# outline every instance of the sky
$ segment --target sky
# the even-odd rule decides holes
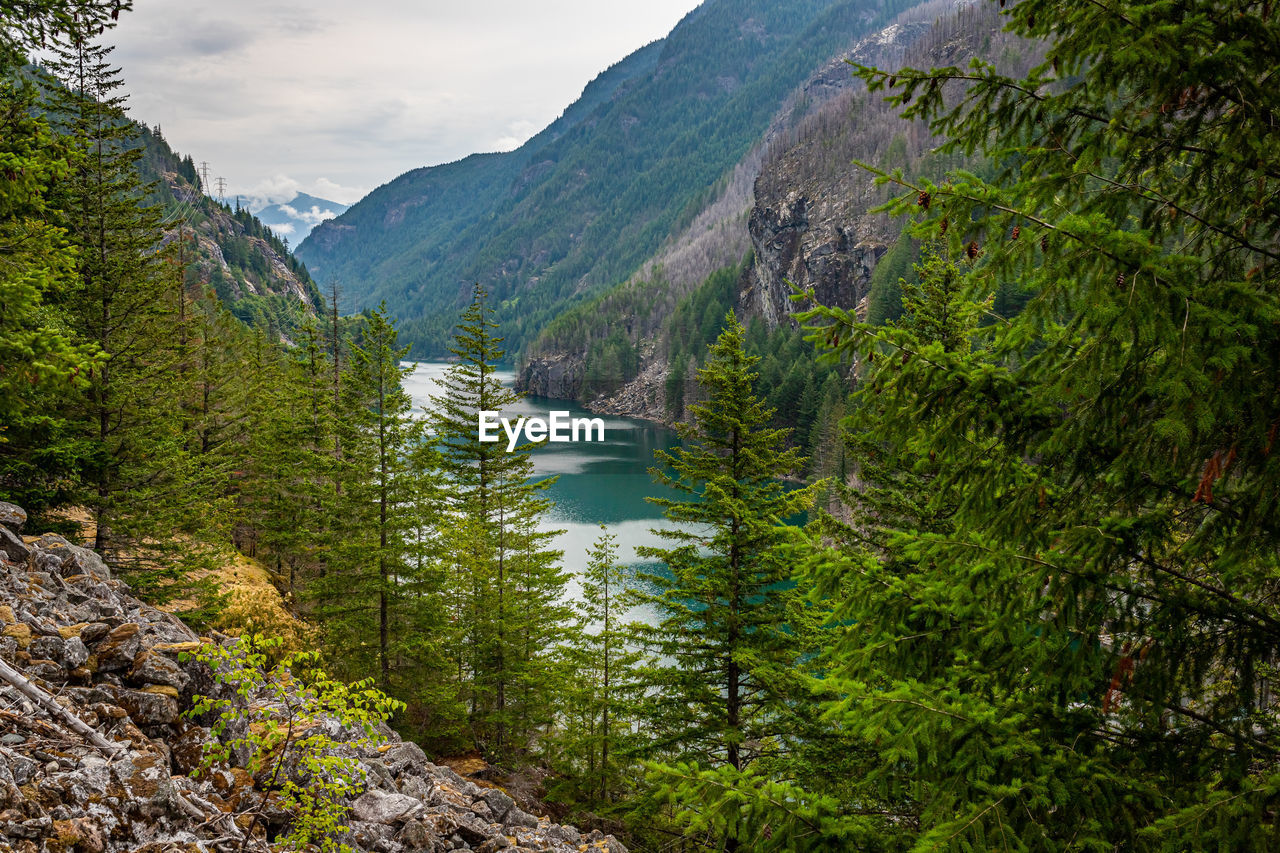
[[[159,125],[172,148],[209,163],[209,175],[226,179],[227,197],[241,195],[254,206],[290,200],[298,190],[347,205],[409,169],[455,160],[473,152],[511,150],[556,118],[594,76],[642,45],[664,36],[699,0],[362,0],[308,0],[307,4],[279,0],[139,0],[105,39],[116,46],[112,60],[122,68],[132,117],[151,126]]]

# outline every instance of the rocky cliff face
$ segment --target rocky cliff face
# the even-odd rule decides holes
[[[743,316],[760,315],[771,329],[779,326],[797,306],[790,298],[793,286],[812,291],[820,304],[853,309],[867,294],[872,271],[892,238],[885,227],[868,226],[855,215],[848,215],[848,205],[857,201],[834,197],[820,189],[811,195],[798,188],[753,209],[750,221],[750,232],[756,260],[744,276],[739,301]]]
[[[226,278],[230,299],[236,300],[251,296],[281,295],[296,301],[310,311],[315,311],[317,300],[316,286],[309,276],[296,270],[280,247],[261,237],[247,232],[245,226],[175,172],[167,171],[162,174],[163,181],[176,203],[200,211],[195,225],[166,230],[165,242],[194,236],[196,258],[186,258],[196,267],[202,284],[210,284],[216,268]],[[233,240],[244,242],[247,256],[258,256],[258,261],[233,271],[222,248]]]
[[[566,400],[575,400],[579,398],[582,389],[584,358],[581,354],[560,353],[531,360],[521,371],[518,378],[518,385],[522,391],[531,395]]]
[[[692,247],[715,227],[746,231],[740,240],[719,240],[726,246],[752,249],[753,261],[740,280],[737,310],[742,319],[760,316],[771,329],[781,325],[799,306],[791,301],[792,285],[812,289],[821,303],[853,309],[866,295],[874,266],[896,236],[900,224],[869,211],[885,199],[884,192],[874,184],[873,176],[852,164],[851,159],[875,160],[905,125],[865,97],[847,62],[890,67],[900,64],[911,48],[934,29],[934,8],[922,5],[917,19],[900,21],[852,45],[819,67],[787,98],[759,145],[740,165],[725,195],[708,208],[723,208],[713,222],[704,222],[705,215],[660,257],[667,266],[680,256],[683,242]],[[639,374],[621,390],[585,403],[591,410],[667,421],[664,399],[667,371],[663,306],[670,301],[654,298],[655,316],[633,318],[627,325],[639,331],[631,337],[642,354]],[[585,359],[581,352],[541,352],[529,360],[520,376],[520,387],[532,394],[567,399],[580,399]],[[713,270],[697,264],[685,264],[701,273],[697,282],[660,277],[662,287],[678,287],[683,296]],[[745,174],[750,193],[735,195],[733,184]],[[722,267],[732,263],[724,253],[704,252],[700,254],[720,258]]]
[[[807,116],[787,129],[780,129],[755,183],[754,204],[747,223],[755,260],[743,276],[739,300],[740,315],[759,316],[773,329],[800,307],[790,299],[793,286],[812,291],[821,304],[852,309],[866,296],[873,269],[901,226],[870,211],[885,198],[871,175],[850,162],[855,158],[867,161],[884,155],[893,134],[907,127],[862,93],[862,84],[852,76],[849,62],[886,68],[899,66],[910,49],[934,27],[926,20],[898,22],[855,45],[845,56],[820,68],[796,95],[796,102],[809,105]]]
[[[181,658],[204,643],[236,644],[229,637],[202,638],[180,621],[133,598],[96,554],[55,535],[22,537],[25,512],[0,501],[0,851],[21,853],[214,851],[267,850],[268,840],[287,826],[290,816],[272,807],[274,793],[237,758],[210,771],[200,769],[201,747],[215,737],[210,728],[184,716],[197,694],[232,698],[230,686],[216,684],[207,665]],[[380,748],[342,747],[357,759],[365,781],[346,801],[348,829],[339,840],[355,850],[388,853],[455,850],[578,851],[586,849],[626,853],[621,843],[596,831],[588,835],[525,812],[501,788],[481,786],[431,762],[414,743],[404,742],[384,726]],[[330,717],[310,721],[338,741],[342,727]],[[256,824],[248,815],[261,810],[268,820]],[[253,695],[247,701],[267,704],[267,696]]]

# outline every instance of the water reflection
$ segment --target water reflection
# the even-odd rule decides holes
[[[606,415],[604,442],[546,443],[533,450],[535,476],[560,475],[546,494],[555,504],[542,523],[542,529],[559,530],[555,546],[563,550],[565,566],[576,574],[585,564],[585,552],[600,534],[600,525],[604,523],[617,538],[621,562],[637,567],[644,564],[634,551],[637,546],[658,544],[662,541],[650,529],[671,527],[657,508],[645,500],[646,496],[666,496],[667,490],[653,481],[647,470],[654,465],[654,450],[675,448],[680,442],[674,431],[643,421]],[[417,362],[404,384],[418,407],[430,406],[430,396],[441,393],[440,383],[449,364],[435,362]],[[570,402],[530,396],[501,414],[508,418],[536,416],[546,419],[551,411],[568,411],[571,417],[600,417]],[[500,371],[497,375],[508,386],[515,381],[512,371]],[[569,595],[576,595],[577,589],[573,583]]]

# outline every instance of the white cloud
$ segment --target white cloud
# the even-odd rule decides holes
[[[508,125],[509,133],[498,138],[488,150],[499,151],[508,151],[516,149],[534,135],[541,129],[531,121],[525,120],[518,120]]]
[[[515,147],[559,115],[592,77],[636,48],[665,34],[698,0],[653,0],[638,4],[603,3],[598,0],[497,0],[463,4],[416,0],[365,0],[357,11],[341,0],[223,0],[205,5],[184,0],[150,0],[125,14],[106,38],[119,46],[112,59],[122,67],[134,117],[151,125],[160,124],[173,147],[209,163],[210,177],[224,176],[232,194],[278,203],[290,201],[300,187],[345,205],[409,169],[457,159],[473,152]]]
[[[249,206],[255,210],[271,204],[280,204],[294,200],[301,188],[301,184],[296,180],[283,174],[277,174],[269,178],[264,179],[243,194],[249,199]]]
[[[299,220],[313,227],[328,219],[336,218],[337,214],[331,209],[320,210],[317,205],[312,205],[309,211],[300,211],[291,205],[283,204],[279,208],[288,217]]]
[[[282,223],[269,226],[272,231],[278,236],[286,236],[294,234],[296,230],[295,226],[291,223]]]

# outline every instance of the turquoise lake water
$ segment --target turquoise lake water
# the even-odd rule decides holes
[[[546,443],[533,450],[536,476],[559,475],[546,494],[555,504],[541,526],[545,529],[561,530],[555,545],[564,551],[564,566],[575,573],[585,564],[585,553],[600,534],[602,523],[617,537],[621,562],[637,567],[645,564],[635,553],[636,546],[660,544],[664,541],[651,530],[674,526],[662,517],[659,509],[645,500],[646,496],[669,496],[672,492],[654,482],[647,469],[654,464],[654,449],[672,449],[680,444],[674,431],[643,420],[596,415],[570,402],[529,396],[505,415],[509,418],[535,416],[547,419],[550,411],[568,411],[571,417],[601,417],[606,425],[604,442]],[[430,396],[439,392],[436,384],[450,365],[444,363],[418,362],[404,384],[418,407],[428,407]],[[515,381],[512,372],[498,374],[507,385]],[[572,598],[577,590],[571,586],[569,593]]]

